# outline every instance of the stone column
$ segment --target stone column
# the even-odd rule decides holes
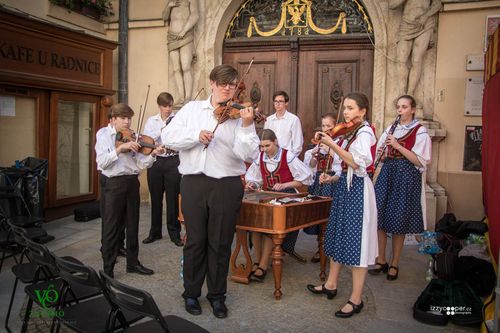
[[[431,164],[428,166],[426,176],[426,184],[427,226],[428,230],[434,230],[436,221],[442,217],[446,213],[447,205],[447,197],[444,189],[437,181],[438,164],[439,154],[439,142],[443,140],[446,136],[446,130],[441,128],[439,122],[433,121],[422,121],[422,123],[427,129],[432,141],[432,149]]]

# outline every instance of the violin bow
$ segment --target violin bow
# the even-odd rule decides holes
[[[333,160],[333,158],[330,154],[330,152],[331,148],[329,146],[327,153],[327,162],[324,170],[323,171],[323,175],[326,175],[328,170],[330,166],[330,162],[334,161]],[[337,115],[336,124],[338,124],[340,118],[340,114],[342,109],[344,98],[344,97],[342,94],[339,106]],[[318,146],[319,148],[319,143]],[[321,183],[320,186],[322,185]]]
[[[198,92],[194,98],[193,97],[193,101],[197,100],[198,96],[200,95],[203,90],[204,92],[204,88],[202,87]]]
[[[149,94],[150,90],[150,86],[148,83],[148,87],[145,101],[144,105],[144,109],[142,109],[142,105],[140,105],[138,119],[139,119],[138,122],[136,134],[136,142],[139,142],[139,139],[140,131],[142,128],[144,117],[145,116],[148,99]]]
[[[232,100],[236,95],[237,91],[238,93],[238,88],[246,75],[248,74],[251,67],[254,61],[254,57],[253,56],[247,68],[241,77],[236,86],[236,88],[232,96],[228,101],[228,102]],[[229,108],[228,104],[226,106],[221,114],[217,120],[217,124],[213,131],[212,132],[213,135],[221,123],[221,119],[225,119],[224,118],[229,109]],[[208,147],[209,143],[205,145],[204,150]]]

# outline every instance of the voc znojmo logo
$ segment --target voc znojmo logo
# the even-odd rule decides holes
[[[47,288],[42,290],[38,289],[34,291],[38,301],[38,303],[42,306],[43,310],[35,310],[31,311],[31,317],[52,317],[56,316],[60,317],[64,316],[64,311],[62,310],[57,311],[54,309],[49,308],[57,305],[57,301],[59,300],[59,291],[55,289],[53,284],[50,284]]]

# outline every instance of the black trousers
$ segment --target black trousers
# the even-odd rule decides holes
[[[162,223],[163,201],[164,193],[166,196],[166,202],[167,206],[166,213],[168,234],[171,240],[175,240],[180,239],[181,226],[178,217],[179,213],[178,198],[180,191],[180,186],[181,176],[178,171],[179,161],[178,155],[170,157],[158,157],[154,164],[147,171],[147,178],[151,199],[151,225],[149,237],[162,237]]]
[[[127,265],[134,266],[138,264],[138,253],[139,249],[138,240],[139,208],[140,205],[139,182],[137,175],[128,175],[108,178],[105,180],[104,189],[102,194],[104,201],[104,209],[102,213],[102,250],[103,266],[104,270],[108,272],[113,270],[117,255],[120,243],[120,236],[125,225],[126,234]]]
[[[109,178],[105,176],[105,175],[100,172],[99,173],[99,180],[101,197],[100,200],[100,208],[101,218],[103,215],[105,204],[104,187],[105,189],[106,180]],[[120,231],[119,238],[119,248],[125,248],[124,242],[125,240],[125,223],[123,223],[122,226],[122,230]],[[101,244],[102,244],[103,238],[103,234],[104,228],[102,228],[101,235]],[[102,252],[102,246],[101,247],[101,254]]]
[[[187,235],[187,242],[184,248],[184,263],[183,267],[184,289],[183,297],[198,298],[201,294],[201,289],[206,276],[208,292],[207,296],[208,300],[224,299],[227,288],[227,279],[231,250],[231,246],[234,236],[236,222],[243,198],[243,186],[239,176],[217,179],[202,175],[187,175],[182,177],[181,183],[182,209],[184,215]]]

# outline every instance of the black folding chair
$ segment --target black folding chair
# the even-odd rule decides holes
[[[50,280],[35,283],[25,286],[25,292],[28,297],[28,302],[25,313],[21,332],[26,332],[32,310],[32,307],[34,302],[41,306],[44,310],[51,309],[57,309],[66,304],[78,302],[101,294],[99,288],[84,286],[77,284],[69,283],[69,287],[64,280],[59,277],[59,272],[56,266],[54,257],[44,245],[36,243],[29,239],[25,239],[28,250],[28,254],[32,261],[44,269],[54,273],[58,277]],[[60,295],[62,295],[63,289],[70,296],[62,304]],[[81,263],[80,261],[72,257],[66,257],[66,260]],[[52,326],[54,326],[54,318],[52,318]],[[45,293],[46,297],[40,297]]]
[[[89,287],[93,287],[99,290],[102,294],[97,297],[77,303],[67,304],[59,309],[62,311],[56,311],[57,323],[57,329],[58,331],[61,323],[75,331],[80,332],[102,332],[113,331],[117,329],[126,327],[131,323],[135,322],[145,317],[127,310],[121,311],[118,306],[112,303],[103,282],[95,270],[91,267],[85,265],[72,262],[56,256],[55,259],[60,275],[67,283],[63,288],[62,295],[62,304],[66,303],[65,299],[67,295],[67,288],[70,284],[74,286],[78,284]],[[116,323],[116,326],[112,326],[110,322]],[[118,322],[112,319],[118,317]]]
[[[165,332],[178,333],[182,332],[191,333],[204,333],[208,332],[203,328],[183,318],[173,315],[163,316],[153,298],[148,292],[128,286],[113,279],[100,270],[100,274],[104,281],[112,301],[122,309],[127,309],[134,312],[153,319],[153,320],[138,324],[124,329],[123,332]]]
[[[6,210],[5,207],[9,207],[11,206],[10,202],[13,200],[17,202],[25,202],[23,198],[19,198],[20,194],[18,190],[15,190],[15,187],[5,186],[0,186],[0,204],[0,215],[0,249],[2,252],[2,256],[0,260],[0,272],[5,258],[13,257],[17,265],[18,262],[16,256],[22,249],[13,238],[8,224],[12,224],[16,226],[25,228],[27,232],[27,238],[38,240],[48,237],[46,231],[41,228],[42,221],[44,220],[41,218],[29,216],[29,211],[25,205],[21,205],[21,210],[27,214],[25,215],[17,215],[7,214],[13,210]]]
[[[16,243],[22,248],[19,263],[13,266],[11,270],[15,277],[14,283],[4,326],[8,332],[11,332],[8,324],[17,287],[18,282],[20,281],[25,284],[32,284],[41,281],[49,280],[55,278],[57,274],[44,267],[32,262],[31,261],[28,255],[26,237],[27,239],[27,233],[26,229],[14,225],[9,222],[8,223],[12,234]],[[29,261],[22,263],[25,258]]]

